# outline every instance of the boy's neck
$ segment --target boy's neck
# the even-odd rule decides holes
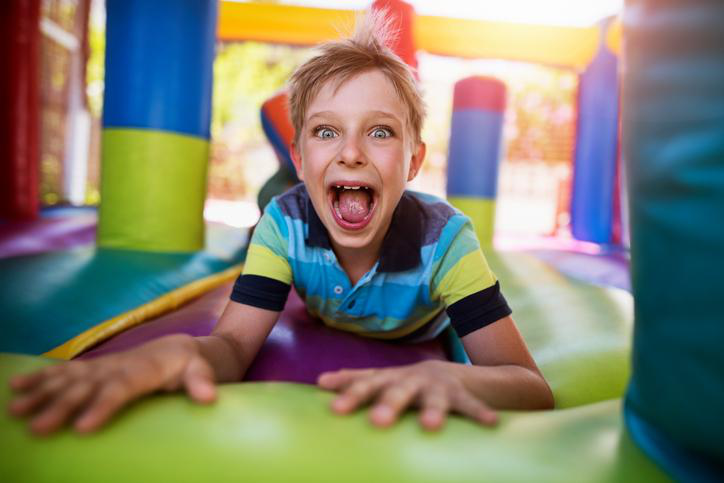
[[[372,268],[379,258],[382,244],[382,238],[367,246],[360,248],[350,248],[340,246],[331,239],[331,243],[334,251],[341,266],[348,276],[353,286],[358,282],[360,278]]]

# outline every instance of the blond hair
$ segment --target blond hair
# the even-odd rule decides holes
[[[349,38],[327,42],[319,46],[320,53],[303,64],[295,71],[289,82],[289,99],[291,119],[295,132],[295,143],[299,138],[308,106],[326,82],[334,81],[339,85],[357,75],[370,70],[379,70],[393,85],[407,110],[407,123],[415,143],[421,143],[421,131],[425,113],[425,107],[411,68],[406,64],[388,47],[396,34],[391,27],[391,21],[385,10],[375,10],[357,19],[355,33]]]

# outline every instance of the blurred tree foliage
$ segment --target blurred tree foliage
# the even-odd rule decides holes
[[[105,68],[105,20],[104,15],[100,17],[94,11],[90,20],[88,38],[90,54],[87,61],[86,70],[87,94],[89,109],[94,117],[99,118],[102,112]]]
[[[577,80],[576,74],[570,71],[539,66],[530,66],[531,71],[529,75],[513,77],[506,79],[508,87],[508,109],[506,113],[506,148],[505,159],[511,161],[542,161],[548,164],[569,163],[571,159],[573,148],[575,125],[575,100]]]
[[[310,50],[280,45],[274,45],[255,42],[218,44],[214,67],[214,81],[212,123],[211,127],[213,143],[208,187],[210,197],[225,199],[253,199],[261,185],[277,168],[276,158],[263,133],[260,121],[260,109],[263,102],[283,87],[294,69],[310,55]]]
[[[101,120],[103,104],[105,69],[105,7],[99,0],[94,0],[91,5],[91,12],[88,33],[89,54],[86,66],[86,96],[91,117],[91,137],[88,161],[88,180],[86,190],[86,204],[98,204],[100,200],[100,139],[102,124]]]
[[[53,205],[63,200],[63,163],[65,147],[66,123],[71,53],[68,45],[63,45],[46,34],[42,34],[40,41],[40,101],[41,105],[40,134],[40,194],[42,204]],[[80,26],[77,1],[43,0],[41,4],[41,18],[64,32],[78,37]]]

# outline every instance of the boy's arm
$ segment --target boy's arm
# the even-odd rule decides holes
[[[241,380],[251,364],[279,317],[280,312],[229,301],[223,313],[211,334],[206,337],[197,337],[201,353],[212,366],[216,382],[229,382]]]
[[[55,431],[72,419],[76,430],[86,432],[98,429],[128,403],[147,394],[160,390],[172,391],[184,389],[195,402],[210,403],[217,397],[214,382],[240,381],[278,317],[280,312],[229,302],[211,336],[195,338],[181,333],[160,338],[128,351],[82,361],[72,361],[52,366],[30,374],[17,376],[10,380],[11,388],[19,393],[10,403],[9,410],[13,415],[30,418],[29,426],[36,434],[45,434]]]
[[[497,419],[494,409],[548,409],[553,407],[552,393],[529,353],[512,319],[508,316],[470,333],[461,339],[472,362],[471,366],[445,361],[427,361],[408,366],[383,369],[347,370],[324,374],[318,379],[321,387],[341,392],[332,403],[332,409],[340,413],[348,413],[367,403],[371,403],[370,420],[378,426],[388,426],[394,423],[407,407],[414,405],[420,408],[420,422],[426,429],[438,429],[444,424],[447,413],[454,411],[486,425],[496,424]]]
[[[10,383],[12,389],[19,393],[10,403],[10,412],[17,416],[29,417],[31,430],[41,434],[52,432],[71,420],[78,431],[91,431],[97,429],[129,402],[142,396],[160,390],[170,391],[184,389],[193,400],[202,403],[212,402],[216,396],[215,382],[240,381],[282,310],[288,294],[292,277],[290,267],[286,257],[287,243],[275,218],[281,216],[276,202],[271,202],[256,227],[249,247],[243,274],[237,279],[229,302],[211,335],[197,338],[181,334],[159,338],[129,351],[89,360],[63,363],[26,375],[16,376]]]
[[[508,316],[462,337],[463,344],[473,366],[459,365],[464,384],[479,399],[496,408],[513,409],[549,409],[553,407],[554,401],[552,393],[531,355],[512,318]]]

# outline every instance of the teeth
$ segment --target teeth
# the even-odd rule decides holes
[[[357,186],[339,185],[335,185],[335,188],[338,189],[358,190],[360,189],[369,190],[369,187],[365,186]]]

